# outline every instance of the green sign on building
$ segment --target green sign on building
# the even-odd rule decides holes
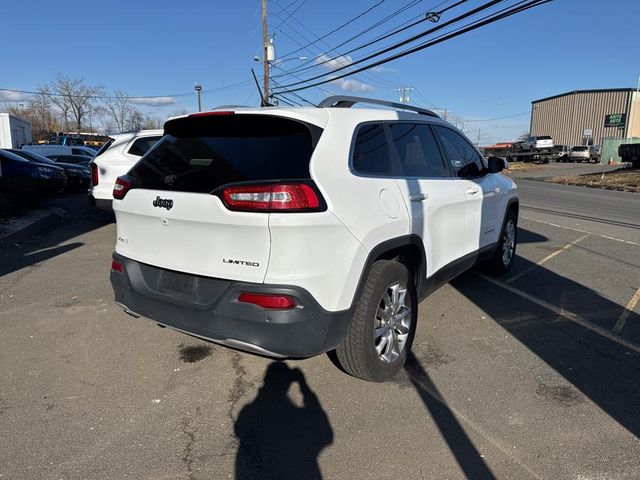
[[[626,122],[626,113],[621,113],[617,114],[609,114],[605,115],[605,127],[614,127],[623,128]]]

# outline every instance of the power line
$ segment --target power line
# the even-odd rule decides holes
[[[495,22],[534,7],[549,3],[554,0],[522,0],[516,4],[494,13],[486,16],[481,19],[455,29],[449,33],[445,33],[431,40],[404,51],[339,76],[333,76],[328,79],[293,89],[286,90],[289,92],[302,90],[341,79],[348,76],[356,74],[416,52],[430,47],[473,30]],[[307,83],[317,78],[328,75],[329,77],[334,72],[308,79],[304,82],[296,82],[295,84],[285,85],[286,88],[303,83]],[[354,62],[350,66],[360,63],[368,59],[390,50],[386,48],[384,51]],[[472,15],[468,11],[467,13],[447,23],[450,24]],[[503,0],[495,0],[490,2],[491,6]],[[424,36],[435,29],[432,29],[419,36]],[[486,9],[488,4],[486,4],[480,9]],[[394,46],[389,49],[394,49],[398,46]],[[345,68],[343,67],[335,70],[341,70]],[[514,5],[525,4],[517,7]],[[481,10],[475,9],[475,13]],[[401,43],[405,45],[406,41]]]
[[[381,85],[374,83],[376,81],[375,78],[367,81],[373,85],[382,88],[387,88],[390,86],[396,86],[396,85],[388,81],[377,76],[373,74],[366,75],[368,74],[363,75],[368,79],[374,76],[380,80],[380,81],[387,82],[388,85]],[[301,33],[290,25],[287,27],[293,32],[299,36],[305,41],[309,41],[308,37]],[[298,45],[302,44],[297,40],[291,36],[285,31],[281,29],[281,33]],[[310,35],[315,36],[315,34],[308,29],[305,25],[301,23],[293,16],[293,20],[299,24],[303,28],[308,31]],[[311,42],[310,45],[315,47],[318,51],[324,54],[323,50],[314,43],[316,42]],[[278,18],[280,18],[276,12],[272,14]],[[334,50],[330,46],[329,45],[330,51]],[[326,44],[326,42],[322,41],[321,42]],[[310,54],[312,52],[309,50]]]
[[[373,10],[385,2],[387,0],[379,0],[378,2],[371,6],[367,9],[336,28],[318,38],[316,42],[324,39],[344,28],[355,21],[359,19]],[[303,50],[315,42],[312,42],[289,53],[284,58],[295,55],[299,51]]]
[[[275,30],[281,30],[282,25],[284,25],[288,19],[292,17],[308,0],[304,0],[291,12],[290,12],[288,16],[283,20],[281,20],[281,22]],[[292,4],[295,3],[294,1]]]
[[[472,123],[483,122],[499,120],[504,119],[513,118],[525,115],[528,115],[532,112],[528,111],[527,111],[519,113],[505,116],[490,118],[473,120],[465,119],[465,123]]]
[[[377,22],[371,26],[363,30],[344,41],[333,48],[333,49],[337,49],[347,44],[356,39],[361,38],[365,34],[383,24],[387,22],[398,15],[422,2],[424,0],[413,0],[408,3]],[[309,63],[313,63],[315,59],[312,59],[301,65],[305,65]],[[282,57],[287,57],[292,54],[287,54]],[[446,0],[441,3],[445,3],[451,0]]]
[[[0,91],[32,95],[43,95],[51,97],[83,98],[100,99],[151,99],[165,97],[182,97],[195,95],[193,92],[166,95],[140,96],[121,96],[99,95],[75,95],[63,94],[41,91],[34,91],[6,88],[0,88]],[[204,90],[200,93],[210,93],[233,89],[242,87],[251,83],[250,80],[240,82],[220,87]]]
[[[318,39],[317,35],[308,28],[305,24],[300,22],[295,17],[291,17],[294,21],[310,34],[310,36],[317,39],[317,41],[310,42],[308,46],[314,46],[323,56],[326,52],[315,43],[322,43],[327,47],[329,52],[334,52],[340,57],[343,55],[322,39]],[[366,78],[368,83],[379,88],[386,88],[399,86],[395,83],[391,82],[372,72],[361,75]],[[287,27],[298,35],[305,41],[309,42],[309,38],[301,33],[290,25]],[[301,44],[283,31],[282,32],[296,44],[300,45]],[[384,84],[382,85],[374,82],[381,82]],[[276,12],[274,15],[280,18]],[[446,0],[444,3],[452,0]]]
[[[434,18],[440,19],[441,14],[467,0],[461,0],[455,4],[438,12],[430,12],[433,10],[452,0],[446,0],[430,8],[426,13],[419,15],[384,33],[362,45],[353,48],[340,55],[346,56],[358,51],[372,46],[377,43],[400,33],[426,21],[434,21]],[[318,63],[317,58],[304,63],[296,71],[297,73],[314,68],[319,67],[335,59],[330,57]],[[360,36],[359,35],[353,37],[334,48],[338,48],[343,45]],[[310,62],[315,64],[307,66]],[[367,30],[361,33],[367,33]]]
[[[313,107],[316,107],[316,104],[315,104],[298,94],[294,92],[293,92],[290,94]],[[281,87],[281,85],[275,81],[272,80],[276,87]]]
[[[456,17],[446,22],[399,42],[351,63],[337,68],[329,72],[309,78],[306,82],[312,81],[320,78],[324,76],[331,75],[337,72],[356,65],[399,48],[412,42],[444,28],[489,8],[506,0],[492,0]],[[287,87],[298,85],[305,82],[295,82],[284,86]]]

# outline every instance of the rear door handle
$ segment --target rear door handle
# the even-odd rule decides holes
[[[480,190],[476,187],[471,187],[467,189],[466,190],[466,194],[473,195],[477,194],[479,191]]]
[[[415,194],[410,194],[409,197],[410,201],[413,202],[419,202],[423,201],[428,198],[428,194],[424,193],[419,193]]]

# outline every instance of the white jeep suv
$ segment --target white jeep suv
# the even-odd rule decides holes
[[[403,365],[416,331],[418,302],[443,283],[481,261],[496,273],[509,271],[515,254],[518,199],[515,183],[499,173],[506,164],[496,157],[487,161],[459,131],[430,111],[388,102],[350,97],[329,97],[316,108],[237,108],[197,113],[167,120],[163,138],[115,185],[113,207],[117,222],[117,241],[110,275],[117,303],[134,316],[144,316],[157,323],[210,341],[272,357],[308,357],[335,349],[339,362],[349,374],[380,382],[393,376]],[[348,107],[358,102],[380,104],[412,111]]]
[[[125,174],[162,136],[163,130],[141,130],[113,135],[111,139],[97,152],[89,165],[91,169],[92,179],[89,194],[90,204],[98,209],[111,210],[113,198],[112,194],[115,182],[118,177]]]

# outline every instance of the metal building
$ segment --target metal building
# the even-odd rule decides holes
[[[572,146],[589,144],[602,145],[605,139],[617,139],[633,137],[640,137],[640,93],[630,88],[620,89],[578,90],[532,101],[532,108],[530,129],[531,135],[552,135],[555,144]]]

